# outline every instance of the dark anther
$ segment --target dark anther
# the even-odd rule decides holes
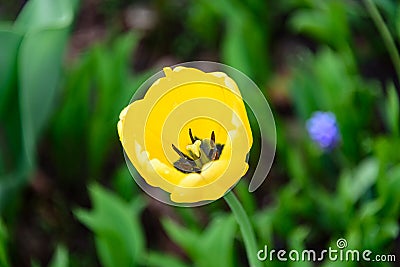
[[[214,131],[212,131],[211,135],[211,139],[215,144],[215,135]]]
[[[193,137],[192,132],[190,127],[189,130],[189,135],[192,142],[193,143],[197,140]]]
[[[199,173],[201,172],[201,168],[198,167],[194,161],[188,159],[182,158],[181,158],[175,162],[173,164],[176,169],[184,173],[192,173],[194,172]]]
[[[222,145],[220,144],[216,144],[217,152],[215,158],[215,160],[219,159],[220,156],[224,147],[223,143]]]
[[[182,158],[188,158],[188,156],[187,156],[182,152],[173,144],[172,143],[172,147],[177,154]]]
[[[212,148],[211,148],[209,152],[208,157],[210,160],[215,160],[218,155],[218,152],[216,147]]]
[[[195,172],[199,173],[201,172],[201,168],[198,167],[194,161],[182,152],[173,144],[172,143],[172,147],[176,153],[180,156],[180,159],[179,159],[173,164],[176,169],[184,173],[190,173]]]

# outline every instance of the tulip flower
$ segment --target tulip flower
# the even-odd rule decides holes
[[[160,188],[169,193],[172,201],[178,203],[188,203],[218,199],[233,187],[246,172],[248,168],[246,158],[252,144],[252,133],[243,101],[239,90],[235,82],[223,72],[206,73],[195,68],[178,67],[174,69],[164,68],[165,77],[159,79],[149,88],[143,99],[135,101],[122,110],[118,124],[118,131],[121,143],[129,159],[138,172],[149,185]]]

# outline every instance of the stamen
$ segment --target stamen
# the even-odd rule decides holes
[[[215,148],[211,148],[213,149],[210,149],[208,156],[209,159],[211,160],[215,160],[218,154],[217,149]]]
[[[217,151],[217,152],[214,160],[218,160],[221,154],[224,147],[224,145],[222,144],[218,144],[216,145]]]
[[[216,139],[214,130],[213,132],[212,130],[210,139],[206,138],[205,139],[201,139],[194,137],[191,129],[189,127],[189,134],[192,144],[187,145],[186,149],[189,155],[189,156],[185,154],[181,151],[172,143],[172,147],[176,153],[181,157],[173,163],[174,167],[180,171],[186,173],[191,173],[195,172],[200,173],[203,166],[211,161],[218,160],[221,154],[224,145],[218,144],[214,141]]]
[[[192,142],[192,144],[197,140],[193,137],[192,132],[190,127],[189,130],[189,135]]]
[[[172,147],[177,154],[182,158],[188,158],[188,156],[187,156],[182,152],[173,144],[172,143]]]

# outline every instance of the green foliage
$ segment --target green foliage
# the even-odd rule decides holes
[[[0,109],[2,115],[7,104],[6,101],[11,93],[12,87],[15,82],[17,73],[17,61],[18,49],[23,35],[18,33],[11,30],[11,26],[1,25],[0,36],[2,47],[3,52],[0,58],[0,62],[1,66],[8,66],[0,69],[1,73],[0,78]]]
[[[378,177],[379,166],[376,159],[367,159],[360,163],[360,164],[355,171],[351,173],[347,173],[342,176],[341,183],[339,186],[339,190],[340,194],[344,200],[348,201],[352,204],[355,204],[361,197],[366,195],[367,191],[375,184]]]
[[[307,57],[305,62],[299,63],[299,67],[294,70],[294,78],[290,88],[294,101],[295,108],[303,122],[311,116],[312,112],[320,110],[333,112],[336,116],[340,130],[343,146],[342,144],[343,151],[347,158],[353,161],[357,161],[363,153],[360,140],[364,137],[367,131],[371,128],[374,108],[374,98],[379,97],[379,90],[376,85],[361,80],[359,75],[356,73],[341,60],[341,55],[328,48],[325,48],[314,56]]]
[[[5,226],[2,221],[1,219],[0,221],[0,266],[2,266],[6,267],[10,266],[8,258],[7,249],[7,240],[8,238]]]
[[[64,246],[58,246],[56,250],[50,263],[49,262],[49,267],[68,267],[69,265],[69,263],[68,252]]]
[[[388,127],[393,134],[395,136],[399,136],[400,128],[400,114],[399,101],[400,101],[395,88],[393,84],[389,87],[386,106],[386,119]]]
[[[75,213],[78,219],[94,232],[96,246],[99,258],[103,266],[107,267],[118,266],[136,266],[140,262],[144,252],[145,246],[145,242],[142,228],[140,222],[140,214],[146,203],[139,196],[130,202],[125,202],[119,197],[104,189],[98,185],[92,185],[89,189],[93,207],[92,211],[77,210]]]
[[[216,1],[202,0],[193,5],[193,17],[189,18],[190,24],[196,32],[208,36],[208,31],[217,36],[218,33],[215,27],[215,22],[222,21],[224,30],[220,46],[222,62],[240,70],[260,84],[264,84],[270,73],[268,62],[269,32],[267,14],[263,12],[267,10],[266,2],[262,1]],[[209,15],[212,19],[213,25],[207,22]]]
[[[233,242],[235,237],[237,225],[233,216],[223,215],[219,215],[212,220],[210,225],[206,229],[201,232],[195,232],[181,226],[170,220],[164,220],[163,225],[166,231],[173,241],[183,248],[191,258],[196,266],[202,267],[225,266],[233,266]],[[214,259],[211,262],[210,259]]]
[[[395,27],[397,38],[399,41],[400,39],[400,4],[398,4],[396,9],[395,22]]]
[[[134,181],[130,173],[128,167],[127,169],[125,165],[122,165],[116,172],[113,178],[113,188],[117,194],[126,200],[131,200],[135,194],[139,193],[138,187],[133,184]]]
[[[75,210],[75,216],[94,233],[96,248],[101,265],[106,267],[118,265],[119,266],[163,266],[182,267],[187,265],[177,258],[173,256],[146,249],[146,242],[140,216],[147,203],[141,197],[137,196],[128,201],[109,191],[98,185],[94,184],[89,189],[93,207],[91,211],[81,209]]]
[[[48,265],[48,267],[66,267],[70,266],[69,263],[69,257],[67,249],[62,245],[58,245]],[[31,264],[32,267],[39,267],[41,266],[37,261],[33,260]]]
[[[346,15],[346,6],[344,1],[330,0],[326,1],[310,1],[310,7],[297,10],[290,19],[290,26],[297,32],[306,33],[324,43],[330,44],[333,48],[342,48],[348,45],[349,37],[349,27]]]
[[[119,113],[127,104],[133,93],[146,78],[149,74],[130,74],[129,63],[130,55],[137,45],[138,41],[138,36],[134,34],[127,34],[118,38],[110,44],[106,43],[100,43],[95,45],[88,51],[70,69],[65,79],[65,90],[62,103],[62,107],[53,119],[51,127],[53,141],[54,141],[57,164],[63,167],[65,158],[79,156],[84,162],[87,158],[89,177],[97,177],[101,175],[102,167],[111,148],[118,143],[116,124],[118,120]],[[67,176],[79,176],[80,169],[71,169]],[[82,154],[82,145],[85,149]],[[73,127],[70,126],[73,121]]]
[[[4,77],[9,80],[4,84],[10,84],[10,77],[17,77],[19,89],[19,102],[21,121],[23,144],[24,149],[21,153],[26,153],[27,161],[31,164],[35,155],[34,148],[39,134],[49,116],[53,107],[57,89],[59,88],[58,81],[60,77],[62,58],[70,27],[73,17],[73,7],[71,1],[58,1],[36,0],[28,3],[20,14],[13,27],[4,33],[12,36],[7,44],[6,49],[10,51],[8,58],[5,58],[12,67]],[[16,73],[12,74],[13,68]]]
[[[165,266],[174,267],[185,267],[189,266],[187,265],[180,260],[173,256],[167,254],[156,252],[149,252],[147,256],[146,261],[145,259],[146,266],[153,267],[161,267]]]
[[[26,4],[13,25],[2,25],[0,29],[0,40],[2,53],[0,60],[0,116],[4,130],[4,134],[2,142],[6,144],[0,155],[1,162],[0,167],[0,213],[4,213],[5,207],[1,204],[9,201],[11,203],[21,185],[26,182],[29,172],[34,168],[36,160],[36,144],[47,121],[52,112],[59,87],[59,79],[61,74],[63,55],[74,13],[75,1],[59,0],[55,1],[43,0],[33,0]]]

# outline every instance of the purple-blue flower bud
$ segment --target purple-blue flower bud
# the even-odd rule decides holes
[[[340,139],[340,135],[335,116],[332,112],[325,112],[317,111],[312,114],[311,118],[307,120],[306,125],[307,130],[310,137],[319,147],[325,150],[330,150],[334,148],[338,143]]]

